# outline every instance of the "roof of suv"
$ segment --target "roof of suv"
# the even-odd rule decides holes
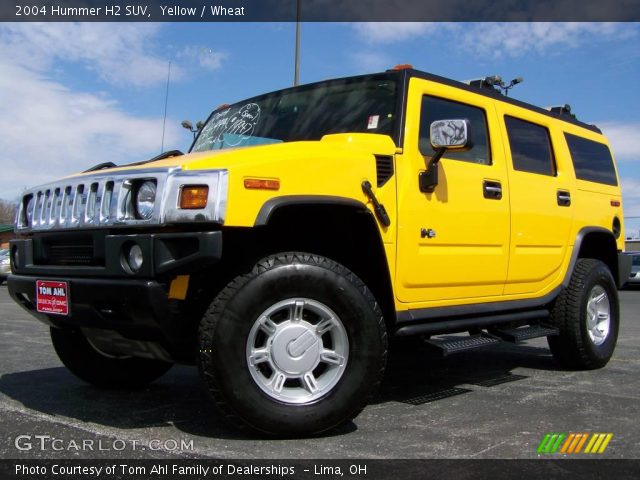
[[[492,98],[496,100],[508,103],[540,113],[550,117],[588,129],[597,133],[603,133],[597,126],[580,121],[570,115],[553,112],[549,110],[503,95],[499,92],[492,89],[475,87],[465,83],[415,69],[405,69],[400,72],[407,72],[408,77],[416,77],[450,86],[468,91]]]

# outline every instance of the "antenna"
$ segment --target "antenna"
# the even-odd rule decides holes
[[[166,90],[163,121],[162,136],[161,146],[161,150],[160,154],[164,152],[164,145],[165,131],[167,111],[168,100],[169,90],[170,79],[171,67],[171,61],[169,61],[168,66],[168,70]]]

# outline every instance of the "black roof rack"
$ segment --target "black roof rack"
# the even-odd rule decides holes
[[[444,77],[414,69],[404,70],[411,77],[416,77],[473,92],[507,103],[564,121],[587,129],[597,133],[602,133],[600,129],[594,125],[585,123],[577,119],[575,115],[570,112],[570,106],[565,105],[559,110],[554,110],[544,109],[528,103],[503,95],[498,91],[485,79],[481,79],[482,82],[487,83],[487,85],[480,84],[480,87],[450,79]],[[562,110],[566,107],[569,107],[569,112]],[[478,82],[473,80],[470,82]]]

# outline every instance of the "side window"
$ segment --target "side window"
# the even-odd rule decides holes
[[[430,126],[432,122],[444,119],[469,119],[471,136],[473,147],[466,152],[446,153],[444,158],[489,165],[491,164],[491,159],[488,138],[487,122],[485,112],[480,108],[431,96],[424,95],[422,100],[420,126],[419,149],[424,156],[434,156],[434,151],[430,143]]]
[[[552,176],[556,174],[554,158],[549,133],[545,127],[512,117],[505,116],[506,127],[510,146],[514,169],[526,172]]]
[[[614,186],[618,185],[612,156],[608,147],[604,144],[596,142],[577,136],[571,134],[565,133],[565,137],[568,145],[574,166],[575,172],[578,179],[590,181]]]

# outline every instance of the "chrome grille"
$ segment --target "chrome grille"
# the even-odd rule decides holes
[[[192,171],[183,171],[178,167],[167,169],[153,169],[133,171],[110,172],[73,177],[27,191],[24,195],[17,215],[16,226],[18,231],[64,230],[68,229],[146,225],[152,225],[196,221],[223,222],[226,209],[226,200],[228,175],[226,170]],[[179,197],[182,186],[193,182],[210,185],[209,200],[206,209],[185,211],[178,208]],[[156,201],[152,218],[147,220],[136,217],[133,198],[136,186],[147,180],[155,181],[157,186]]]

